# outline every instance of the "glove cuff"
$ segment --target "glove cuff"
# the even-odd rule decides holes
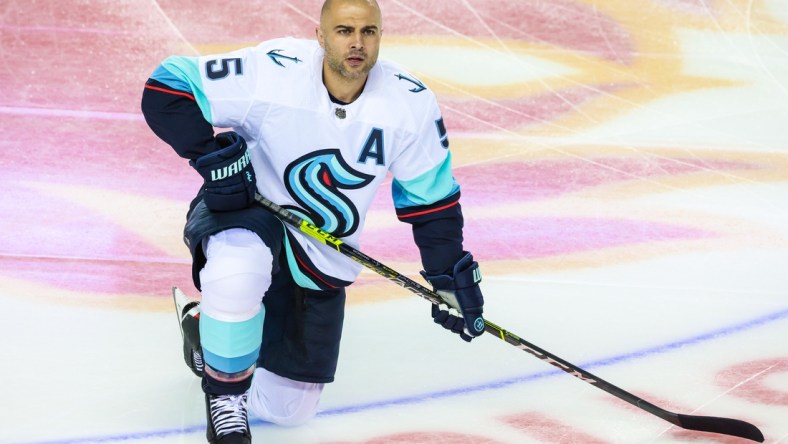
[[[241,136],[234,132],[226,132],[215,136],[216,143],[221,149],[198,158],[190,162],[191,166],[196,169],[206,182],[216,182],[241,173],[251,165],[251,157],[245,141]]]
[[[462,289],[478,285],[482,280],[482,278],[478,263],[473,260],[473,256],[469,252],[455,264],[453,271],[454,284],[457,289]]]
[[[424,279],[431,283],[436,291],[442,290],[449,291],[471,287],[479,284],[482,279],[478,263],[473,260],[472,254],[468,252],[464,252],[465,254],[454,266],[452,270],[452,275],[428,275],[423,271],[420,272]]]
[[[190,163],[204,179],[202,190],[202,196],[208,209],[212,211],[233,211],[246,208],[254,202],[256,189],[256,178],[251,162],[251,156],[244,139],[235,132],[226,132],[215,136],[216,145],[221,149],[200,157]]]

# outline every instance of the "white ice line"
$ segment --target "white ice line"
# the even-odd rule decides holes
[[[785,293],[778,291],[753,291],[752,289],[740,288],[721,288],[689,286],[632,284],[561,279],[541,279],[530,277],[509,276],[505,275],[503,276],[486,276],[485,279],[490,281],[505,282],[527,283],[532,284],[567,285],[600,288],[610,288],[640,290],[690,291],[695,292],[709,292],[725,294],[745,294],[749,296],[783,296]]]
[[[182,33],[175,25],[169,17],[164,11],[159,4],[157,0],[150,0],[159,13],[169,26],[182,41],[196,54],[201,54],[186,38]]]
[[[49,108],[18,107],[0,106],[0,114],[5,114],[27,116],[71,117],[109,120],[142,121],[144,117],[140,114],[132,113],[97,111],[80,110]]]
[[[714,397],[705,403],[699,406],[690,413],[694,414],[700,410],[716,401],[734,390],[773,368],[777,364],[773,364],[765,369],[736,384],[736,385]],[[654,438],[655,440],[669,431],[675,427],[671,425],[665,429]]]
[[[319,21],[317,20],[311,15],[303,11],[288,1],[289,2],[286,2],[284,6],[317,25],[319,25]]]

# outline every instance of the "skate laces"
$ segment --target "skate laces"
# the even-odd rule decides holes
[[[192,355],[194,367],[197,371],[202,372],[203,372],[204,368],[204,364],[202,356],[198,351],[193,349],[192,351]]]
[[[248,426],[246,405],[247,395],[219,395],[210,397],[210,412],[214,428],[217,436],[220,436],[235,432],[244,433],[248,433]]]

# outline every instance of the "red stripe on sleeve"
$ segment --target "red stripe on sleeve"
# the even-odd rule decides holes
[[[145,88],[162,92],[174,95],[177,95],[185,97],[193,101],[196,101],[193,95],[183,92],[166,89],[149,85],[145,84]]]
[[[398,219],[403,219],[433,213],[449,208],[458,204],[460,200],[458,200],[449,204],[436,208],[402,215],[398,215]]]

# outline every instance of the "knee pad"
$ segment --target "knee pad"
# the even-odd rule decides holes
[[[256,234],[246,229],[231,229],[215,234],[208,239],[205,246],[207,262],[200,274],[202,285],[202,295],[200,325],[200,338],[205,362],[212,368],[224,373],[233,374],[251,368],[258,358],[262,337],[264,314],[262,299],[271,282],[272,254]]]
[[[273,257],[271,251],[253,231],[237,228],[223,231],[209,237],[205,244],[206,266],[199,272],[202,285],[202,293],[201,312],[221,321],[236,322],[249,319],[260,310],[263,296],[270,285],[273,263]]]
[[[282,377],[262,368],[257,368],[254,374],[252,384],[250,389],[248,406],[250,410],[263,420],[283,426],[295,426],[305,423],[316,415],[319,401],[324,385],[320,383],[312,383],[297,381]]]

